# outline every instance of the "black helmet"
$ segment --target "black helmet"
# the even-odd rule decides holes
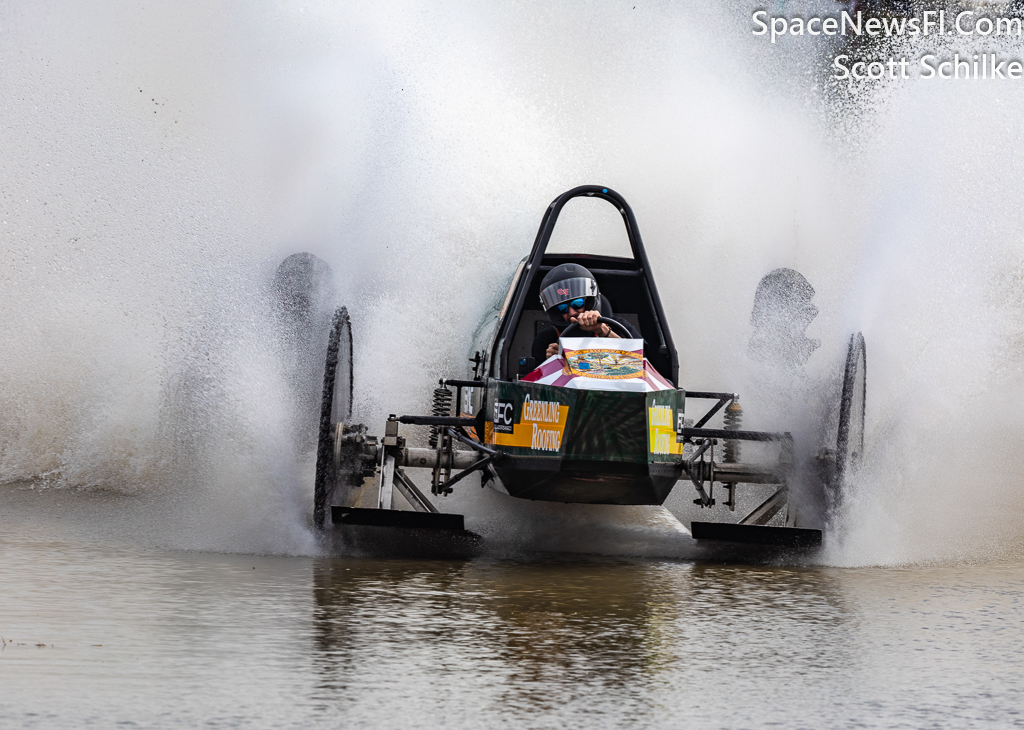
[[[583,297],[586,301],[584,308],[589,310],[599,307],[600,295],[596,280],[589,270],[577,264],[563,264],[554,268],[545,275],[540,285],[540,302],[552,322],[560,325],[563,321],[555,305]]]

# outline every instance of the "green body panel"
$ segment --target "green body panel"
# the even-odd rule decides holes
[[[565,458],[574,460],[647,463],[646,408],[646,393],[587,391],[577,391],[579,395],[576,409],[572,416],[571,427],[567,428]]]
[[[650,392],[580,390],[540,384],[491,380],[488,384],[485,409],[488,440],[503,456],[494,466],[507,491],[514,496],[562,502],[632,504],[661,504],[678,478],[678,453],[673,453],[675,432],[682,419],[684,392],[679,390]],[[657,447],[668,453],[658,453],[652,438],[651,409],[655,407],[660,428]]]

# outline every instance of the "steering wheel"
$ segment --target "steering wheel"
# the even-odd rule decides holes
[[[613,319],[598,316],[597,323],[608,325],[611,330],[624,339],[632,339],[632,336],[626,328],[619,322]],[[580,325],[574,322],[564,329],[560,337],[568,337],[569,333],[577,329],[582,329]],[[592,335],[594,333],[585,332],[582,336]]]

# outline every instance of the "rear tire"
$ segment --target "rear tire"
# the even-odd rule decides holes
[[[330,332],[325,366],[318,438],[314,501],[314,523],[317,529],[323,529],[327,509],[337,485],[345,470],[336,457],[336,441],[351,418],[353,390],[352,342],[351,327],[347,309],[341,306],[335,312]]]

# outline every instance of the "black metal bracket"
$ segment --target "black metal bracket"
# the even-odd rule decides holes
[[[738,398],[737,394],[730,393],[695,391],[685,391],[686,400],[694,399],[711,400],[719,401],[707,413],[696,422],[693,428],[700,428],[706,424],[710,419],[722,409]]]
[[[469,362],[474,363],[473,370],[474,379],[482,375],[483,366],[485,362],[485,358],[480,351],[476,351],[473,358],[469,358]]]
[[[473,388],[480,387],[486,387],[486,382],[482,380],[445,379],[442,379],[440,384],[448,386]]]
[[[463,435],[451,428],[448,429],[451,436],[463,443],[480,452],[489,455],[498,456],[499,452],[489,448]]]
[[[678,432],[677,442],[684,442],[694,438],[704,438],[727,439],[766,442],[792,442],[791,432],[767,432],[718,429],[707,429],[696,427],[685,427]]]
[[[498,454],[493,454],[483,458],[473,464],[453,477],[438,485],[438,491],[445,494],[449,494],[452,490],[452,486],[473,472],[483,469],[497,458]]]
[[[748,514],[740,520],[738,524],[749,525],[765,525],[782,509],[788,505],[788,489],[784,484]]]
[[[438,511],[433,505],[405,473],[403,469],[396,467],[394,474],[394,484],[408,501],[416,508],[417,502],[420,506],[416,511],[425,512],[438,513]]]
[[[476,418],[460,417],[434,416],[420,416],[404,415],[397,418],[397,422],[408,425],[433,426],[460,427],[473,427],[476,423]]]
[[[711,507],[716,503],[713,498],[714,476],[714,451],[715,439],[707,438],[703,443],[688,460],[685,460],[684,466],[687,473],[699,494],[699,498],[694,500],[694,504],[698,504],[702,507]],[[705,461],[702,456],[710,450],[710,461]],[[705,491],[703,485],[705,481],[709,483],[709,492]]]
[[[486,387],[486,382],[482,380],[446,379],[441,379],[439,384],[443,387],[452,386],[456,387],[456,397],[455,408],[456,416],[461,416],[462,410],[462,388],[481,388]]]

